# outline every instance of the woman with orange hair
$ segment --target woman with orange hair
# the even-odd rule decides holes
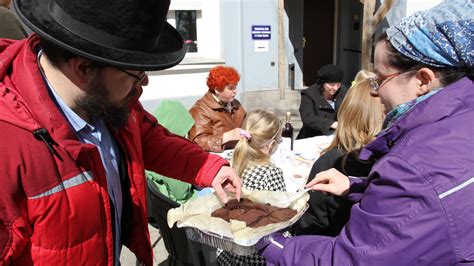
[[[202,147],[204,150],[214,152],[221,152],[226,149],[232,149],[241,137],[241,126],[246,115],[246,111],[235,97],[240,76],[234,68],[226,66],[216,66],[210,70],[207,80],[209,91],[192,106],[190,112],[195,121],[194,125],[189,132],[188,138]]]

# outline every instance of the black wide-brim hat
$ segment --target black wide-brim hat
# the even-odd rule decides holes
[[[186,51],[183,39],[176,29],[166,22],[166,18],[169,7],[169,0],[14,0],[14,7],[21,20],[29,27],[40,36],[73,53],[95,61],[122,68],[145,71],[166,69],[178,64],[184,57]]]

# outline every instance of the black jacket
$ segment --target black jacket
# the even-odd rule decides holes
[[[313,165],[310,173],[308,177],[308,182],[314,178],[317,173],[333,168],[337,169],[337,170],[346,175],[361,177],[368,176],[373,164],[373,162],[362,161],[358,159],[358,153],[350,153],[347,157],[345,156],[346,152],[340,149],[332,149],[322,155]]]
[[[326,195],[318,191],[311,191],[309,203],[310,207],[297,223],[293,227],[293,233],[296,235],[301,235],[314,234],[332,236],[337,236],[349,219],[351,207],[354,203],[342,197],[330,195]],[[358,155],[351,153],[345,158],[345,151],[338,149],[333,149],[324,154],[314,163],[308,179],[308,183],[314,178],[317,173],[327,170],[331,168],[335,168],[346,175],[357,176],[368,176],[374,162],[367,162],[358,160]],[[343,165],[343,160],[346,160],[344,166]]]
[[[315,136],[331,134],[334,130],[330,127],[333,122],[337,121],[337,112],[340,105],[348,90],[343,84],[335,96],[335,109],[333,109],[329,103],[325,100],[320,89],[322,85],[316,84],[316,83],[301,92],[301,101],[299,111],[303,126],[296,139],[301,139]]]

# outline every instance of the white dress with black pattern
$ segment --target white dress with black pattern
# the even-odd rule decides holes
[[[243,187],[250,190],[259,190],[282,191],[286,191],[286,186],[283,177],[282,169],[273,165],[260,165],[248,168],[244,172],[242,179],[243,179]],[[246,256],[239,256],[223,250],[217,250],[217,263],[220,265],[266,265],[265,259],[257,254]]]

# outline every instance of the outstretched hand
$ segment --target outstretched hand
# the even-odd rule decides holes
[[[312,181],[308,183],[305,187],[308,188],[312,188],[313,190],[317,190],[330,193],[339,196],[343,196],[347,194],[349,190],[350,184],[349,178],[337,170],[333,168],[329,169],[329,170],[318,173]]]
[[[240,198],[242,183],[240,178],[237,174],[234,169],[228,166],[222,166],[218,173],[216,175],[211,184],[214,189],[217,196],[220,200],[224,204],[228,202],[228,197],[225,191],[229,191],[230,192],[235,193],[237,201],[241,199]]]
[[[241,134],[242,129],[240,128],[235,128],[231,130],[224,133],[223,135],[223,139],[222,143],[226,143],[230,141],[235,141],[239,140],[243,137]]]

